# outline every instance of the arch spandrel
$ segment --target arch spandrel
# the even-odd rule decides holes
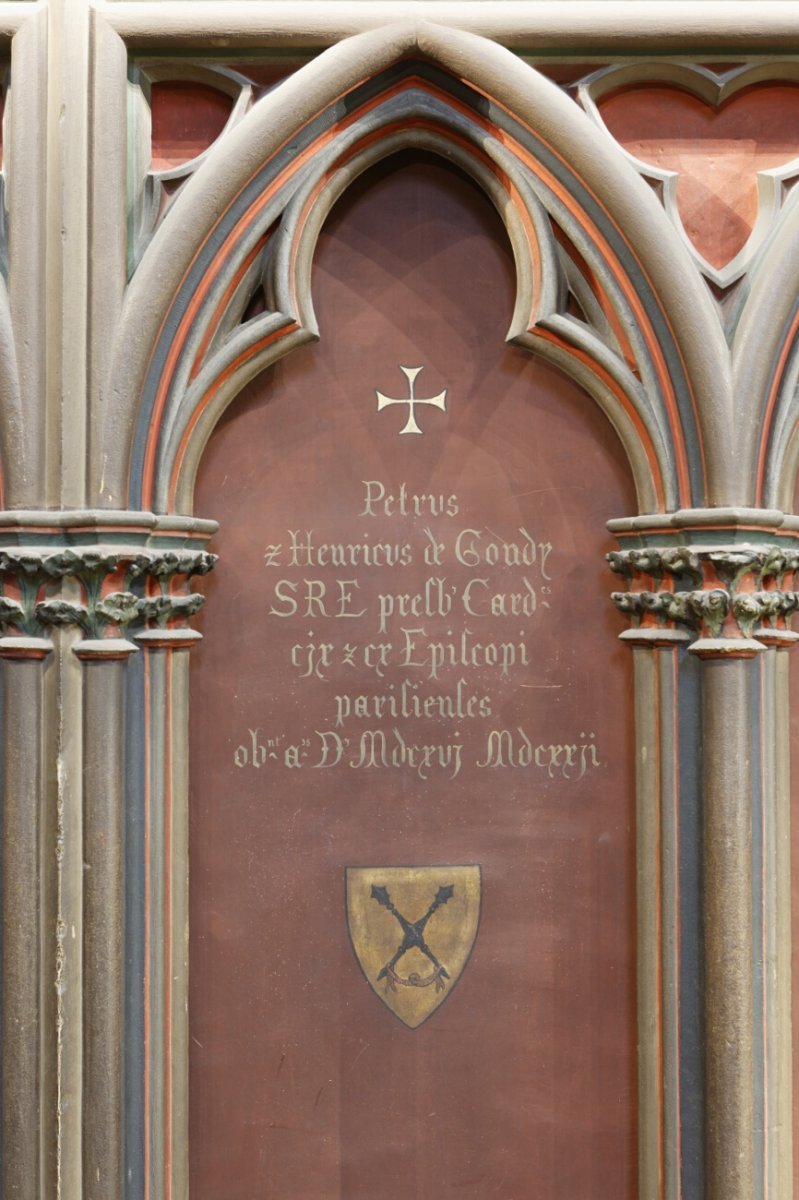
[[[564,93],[504,49],[481,39],[421,24],[405,24],[342,42],[297,73],[251,111],[190,181],[146,253],[130,287],[116,348],[112,397],[136,427],[130,448],[107,438],[106,487],[128,475],[129,502],[144,509],[189,511],[197,462],[214,422],[247,379],[292,346],[316,335],[302,289],[313,238],[294,237],[303,223],[320,225],[336,191],[368,164],[367,138],[383,153],[425,140],[433,150],[459,151],[473,178],[488,172],[516,252],[520,292],[513,332],[517,340],[558,363],[587,387],[609,415],[628,450],[643,511],[671,511],[735,493],[723,480],[730,463],[726,346],[711,303],[656,201],[611,145],[599,144],[587,118]],[[592,274],[606,329],[566,317],[557,307],[563,291],[552,241],[553,224]],[[236,331],[221,352],[214,340],[229,307],[241,306],[240,287],[265,265],[277,307],[244,332]],[[292,207],[303,186],[315,200],[292,229]],[[292,246],[292,254],[270,253],[269,240]],[[525,328],[518,318],[533,300],[537,309]],[[168,296],[166,304],[152,305],[152,294]]]

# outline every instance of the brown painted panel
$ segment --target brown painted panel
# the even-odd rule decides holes
[[[757,216],[757,172],[781,167],[799,155],[799,87],[785,82],[750,87],[716,108],[682,90],[666,85],[640,86],[619,91],[601,101],[601,115],[616,139],[631,153],[648,164],[678,172],[677,203],[687,235],[713,267],[721,267],[731,260],[746,242]]]
[[[618,1200],[635,1195],[634,815],[630,663],[608,595],[606,519],[635,510],[628,472],[613,431],[587,396],[556,372],[503,342],[512,310],[512,261],[499,218],[473,185],[443,163],[393,159],[350,188],[320,238],[313,285],[322,337],[251,383],[210,441],[199,483],[195,511],[220,520],[218,571],[208,579],[203,641],[193,663],[191,738],[191,1192],[193,1200],[430,1200],[441,1196]],[[474,874],[447,875],[446,866],[482,868],[482,912],[471,955],[440,1006],[413,1030],[390,1011],[388,982],[365,978],[350,941],[345,899],[345,868],[442,866],[406,917],[414,923],[440,887]],[[433,915],[425,932],[432,950],[458,942],[449,920],[474,923],[474,909],[453,899]],[[378,408],[377,390],[396,401],[410,395],[401,367],[422,368],[412,383],[422,401],[446,391],[445,408],[421,402],[414,411],[421,433],[402,433],[411,410],[404,402]],[[366,924],[392,918],[367,892],[361,915]]]

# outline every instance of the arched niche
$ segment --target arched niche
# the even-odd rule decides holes
[[[121,487],[135,507],[189,513],[194,476],[209,434],[232,397],[256,372],[317,332],[306,284],[314,236],[336,194],[371,161],[404,146],[424,146],[459,162],[495,196],[517,256],[518,295],[509,336],[563,368],[588,389],[616,426],[634,467],[640,511],[669,511],[712,499],[729,467],[729,455],[720,451],[730,398],[726,350],[710,301],[692,272],[687,254],[657,202],[609,140],[598,140],[589,120],[563,92],[497,45],[423,24],[398,26],[349,40],[309,64],[258,104],[210,154],[182,192],[142,259],[129,290],[117,343],[111,390],[119,411],[133,420],[132,443],[124,445],[110,426],[104,448],[107,491]],[[238,323],[262,277],[268,294],[266,311],[242,329]],[[568,294],[576,295],[579,312],[569,311]]]
[[[287,80],[216,146],[176,200],[132,279],[118,336],[112,389],[117,423],[103,444],[105,489],[121,491],[136,508],[223,518],[223,537],[244,532],[244,526],[193,494],[198,464],[252,418],[249,391],[224,415],[238,393],[265,370],[289,380],[308,358],[321,328],[311,266],[319,230],[335,202],[366,170],[400,150],[430,151],[455,164],[494,202],[511,245],[515,277],[496,339],[522,371],[545,371],[559,394],[564,439],[591,428],[571,497],[554,491],[560,519],[590,477],[596,445],[612,446],[623,479],[613,505],[569,521],[569,575],[557,613],[559,649],[568,647],[568,662],[602,683],[596,709],[624,743],[616,794],[632,825],[633,785],[626,748],[633,726],[626,669],[619,664],[602,563],[604,520],[621,512],[671,512],[682,505],[734,499],[728,366],[719,323],[679,241],[649,190],[564,93],[496,45],[422,23],[382,30],[340,44]],[[701,1108],[702,1072],[686,1075],[682,1064],[680,975],[699,966],[673,937],[681,884],[676,814],[680,781],[696,764],[672,770],[679,652],[685,635],[648,615],[636,640],[636,733],[643,769],[637,786],[638,954],[638,1163],[642,1194],[679,1173],[680,1120]],[[167,1148],[150,1160],[152,1177],[173,1176],[175,1190],[187,1186],[185,968],[187,843],[183,839],[187,777],[170,741],[162,754],[161,700],[171,736],[183,736],[188,680],[187,655],[155,656],[144,665],[151,683],[152,773],[163,790],[169,837],[151,860],[152,928],[169,923],[163,989],[157,961],[145,1000],[155,1029],[166,1012],[165,1056],[175,1048],[175,1069],[164,1077],[154,1048],[149,1122],[165,1098]],[[232,607],[222,636],[207,637],[213,680],[222,679],[229,637],[256,657],[266,648]],[[402,368],[423,368],[414,385],[430,380],[430,398],[451,386],[425,362],[403,363],[397,353],[393,379],[371,379],[366,389],[401,401]],[[221,542],[223,586],[244,597],[247,587],[236,546]],[[599,896],[607,879],[631,887],[632,838],[624,827],[625,869],[593,877]],[[504,468],[527,443],[527,430],[497,443],[494,464]],[[540,465],[547,473],[574,472],[575,455],[552,451]],[[335,468],[351,465],[364,428],[353,426]],[[244,508],[253,499],[235,466],[228,473]],[[313,454],[294,470],[286,486],[302,488]],[[493,433],[478,404],[470,410],[487,445]],[[351,417],[361,381],[336,400]],[[485,321],[460,348],[487,346]],[[624,1112],[633,1092],[631,1040],[620,1060],[630,1065]],[[574,1171],[588,1170],[589,1140],[574,1161]],[[273,751],[252,725],[257,757]],[[617,1110],[579,1093],[603,1117]],[[193,775],[205,785],[215,774],[195,763]],[[134,432],[130,445],[116,436],[127,420]],[[610,955],[632,946],[616,932]],[[626,681],[613,705],[610,678]],[[400,410],[390,404],[378,413],[384,423]],[[691,1119],[694,1142],[702,1140],[701,1119]],[[346,491],[333,487],[329,502],[342,504]],[[626,1140],[622,1169],[635,1171]],[[485,488],[488,505],[508,491]],[[631,983],[629,956],[617,977]],[[237,737],[224,753],[248,749]],[[193,745],[214,742],[195,729]],[[690,1011],[691,1048],[699,1017]],[[559,712],[555,701],[544,713],[551,723]],[[315,414],[297,395],[296,412]],[[277,678],[267,662],[264,689]],[[251,564],[257,535],[244,548]],[[622,1121],[625,1140],[636,1122]],[[298,445],[308,454],[307,428]],[[257,547],[261,558],[278,542]]]
[[[221,523],[216,545],[226,567],[208,582],[203,644],[194,651],[190,771],[190,1183],[192,1197],[248,1197],[266,1181],[280,1199],[433,1195],[443,1181],[477,1200],[493,1187],[519,1197],[636,1194],[634,814],[629,663],[606,599],[604,521],[634,504],[630,469],[615,431],[589,397],[560,371],[505,341],[516,294],[515,266],[505,227],[474,181],[436,155],[405,151],[372,166],[340,197],[319,237],[310,281],[320,337],[257,376],[231,406],[208,443],[198,481],[197,506]],[[446,866],[477,864],[483,873],[480,928],[462,975],[444,986],[444,1003],[413,1030],[391,1011],[349,942],[345,868],[444,865],[430,886],[446,885]],[[423,368],[413,381],[420,399],[446,392],[444,407],[420,403],[414,413],[423,433],[403,433],[408,405],[378,405],[376,389],[393,399],[405,395],[401,366]]]

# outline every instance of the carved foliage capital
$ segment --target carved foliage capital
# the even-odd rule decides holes
[[[672,643],[676,640],[692,641],[691,650],[703,657],[750,657],[769,645],[788,647],[799,637],[790,630],[790,617],[799,607],[799,591],[794,589],[799,581],[799,549],[777,545],[679,545],[625,549],[606,555],[611,569],[626,581],[627,590],[611,594],[617,608],[631,618],[631,629],[621,636],[642,644]]]
[[[198,636],[189,629],[188,621],[201,607],[205,598],[188,587],[192,577],[209,573],[217,557],[203,550],[92,546],[71,548],[13,548],[0,550],[0,624],[4,654],[19,657],[22,644],[45,646],[53,627],[77,627],[84,636],[76,649],[84,657],[122,657],[136,648],[130,637],[158,632],[166,641],[185,645]]]

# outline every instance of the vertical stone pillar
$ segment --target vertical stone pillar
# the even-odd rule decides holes
[[[787,622],[799,602],[792,578],[799,559],[792,537],[757,528],[756,514],[744,531],[711,528],[708,511],[675,530],[676,520],[662,518],[660,528],[646,529],[643,517],[620,529],[623,552],[609,556],[612,568],[627,580],[627,590],[613,595],[618,608],[632,617],[633,627],[621,635],[637,647],[680,634],[699,663],[701,745],[681,748],[671,697],[652,686],[651,671],[635,669],[639,754],[659,737],[658,769],[639,767],[639,812],[656,785],[660,850],[656,866],[660,903],[658,919],[650,915],[655,861],[652,815],[644,812],[639,832],[640,923],[639,1004],[642,1014],[660,1004],[662,1072],[660,1136],[663,1153],[659,1193],[650,1164],[644,1193],[677,1200],[690,1177],[690,1191],[713,1200],[750,1200],[768,1184],[768,1195],[788,1198],[790,1144],[770,1113],[789,1119],[784,1057],[790,1046],[790,957],[785,951],[790,905],[790,865],[788,857],[787,769],[776,720],[778,687],[787,688],[785,669],[773,660],[796,639]],[[700,1037],[684,1037],[687,1009],[672,964],[679,966],[686,909],[682,894],[699,894],[704,993]],[[671,787],[664,767],[670,754],[683,774],[701,780],[701,852],[692,863],[680,861],[679,825],[684,816],[678,767]],[[700,1163],[681,1149],[687,1129],[682,1080],[703,1080],[701,1123],[705,1134]],[[654,1128],[655,1078],[654,1045],[641,1039],[639,1079],[642,1117]]]
[[[84,865],[83,922],[84,1039],[83,1056],[83,1107],[92,1118],[83,1124],[83,1194],[86,1200],[115,1200],[123,1195],[123,1004],[124,882],[123,857],[124,752],[124,663],[136,646],[119,638],[79,641],[74,650],[84,664],[83,685],[84,760],[83,765],[83,853]]]
[[[144,654],[145,735],[148,747],[145,786],[145,854],[147,865],[145,927],[146,980],[145,1021],[149,1033],[145,1071],[145,1169],[149,1196],[156,1200],[187,1200],[188,1196],[188,770],[188,715],[189,649],[201,636],[189,628],[145,629],[136,638]]]
[[[753,895],[752,846],[752,663],[740,658],[712,658],[704,663],[702,717],[703,743],[705,988],[706,1039],[707,1175],[709,1200],[741,1200],[754,1194],[754,1025],[752,917]]]
[[[767,648],[759,660],[760,671],[759,690],[763,736],[760,753],[761,804],[758,822],[753,822],[753,893],[760,896],[762,919],[753,921],[753,955],[761,970],[755,972],[755,1011],[762,1007],[762,1087],[763,1135],[761,1148],[756,1139],[756,1165],[759,1149],[765,1196],[793,1197],[793,1085],[791,975],[792,920],[789,672],[790,658],[786,652],[799,638],[788,630],[759,626],[754,635]]]
[[[653,615],[651,620],[642,619],[620,636],[634,649],[636,773],[637,947],[639,1131],[639,1194],[642,1200],[657,1200],[680,1195],[680,1117],[679,992],[680,987],[679,920],[680,861],[679,838],[679,651],[691,638],[672,621],[659,621]],[[651,585],[659,564],[640,554],[634,558],[610,555],[611,567],[628,580],[631,592],[614,594],[617,605],[625,612],[636,612],[646,583]]]
[[[48,1088],[43,1031],[52,1015],[54,996],[49,993],[45,960],[49,950],[54,957],[55,942],[47,896],[46,819],[43,717],[45,674],[52,645],[48,639],[22,635],[0,639],[4,733],[2,753],[3,802],[3,989],[2,1022],[3,1072],[2,1103],[4,1147],[2,1195],[10,1200],[37,1200],[45,1193],[48,1178],[47,1159],[53,1160],[55,1143],[54,1110]]]
[[[96,1112],[103,1101],[117,1109],[112,1130],[103,1131],[103,1117],[83,1150],[85,1172],[99,1181],[92,1200],[115,1195],[112,1182],[99,1187],[104,1174],[122,1180],[122,1090],[127,1057],[120,1036],[124,997],[121,989],[110,994],[121,974],[125,926],[122,855],[124,750],[143,757],[144,879],[143,912],[143,1044],[134,1046],[135,1057],[143,1060],[141,1137],[144,1193],[153,1199],[187,1197],[188,933],[188,650],[200,637],[187,623],[204,599],[188,590],[189,576],[209,571],[215,559],[200,550],[152,548],[143,553],[122,555],[107,563],[104,583],[87,587],[86,607],[100,613],[102,636],[80,642],[75,650],[85,663],[86,724],[107,734],[99,750],[96,777],[87,768],[85,844],[100,854],[103,870],[98,878],[97,905],[87,885],[85,904],[87,962],[104,974],[105,982],[93,985],[99,1008],[84,1037],[93,1073],[83,1092],[87,1111]],[[144,652],[143,681],[144,730],[142,743],[126,737],[131,724],[125,718],[124,659],[139,648]],[[113,1084],[109,1078],[112,1061],[115,1069]]]
[[[678,1027],[679,957],[676,914],[679,877],[678,779],[674,766],[677,737],[678,647],[684,636],[677,632],[673,640],[633,639],[636,728],[637,971],[639,1070],[639,1196],[651,1200],[679,1194],[679,1031]]]
[[[766,1088],[767,1125],[773,1132],[766,1162],[767,1179],[771,1184],[769,1191],[783,1200],[793,1196],[793,1078],[791,978],[792,948],[791,910],[792,904],[791,851],[789,657],[778,644],[763,657],[774,683],[765,690],[772,706],[770,717],[774,745],[772,798],[767,808],[767,852],[764,856],[764,871],[766,883],[766,911],[774,915],[768,927],[764,957],[766,996],[769,1012],[766,1028],[766,1061],[775,1065]]]
[[[5,788],[3,823],[5,931],[3,950],[3,1138],[13,1152],[3,1156],[3,1195],[18,1200],[39,1200],[58,1191],[87,1200],[119,1200],[128,1193],[125,1157],[129,1123],[126,990],[142,983],[125,977],[128,930],[129,890],[125,872],[126,807],[134,801],[126,771],[129,757],[145,756],[150,820],[162,832],[148,844],[152,867],[145,901],[150,918],[152,962],[163,947],[163,968],[147,977],[153,1020],[146,1034],[165,1027],[168,1036],[158,1044],[147,1034],[133,1049],[136,1060],[146,1059],[150,1076],[164,1070],[164,1085],[151,1087],[151,1132],[164,1128],[160,1175],[146,1193],[152,1198],[185,1195],[187,1019],[187,648],[200,637],[187,626],[204,597],[188,592],[189,576],[209,571],[215,559],[196,546],[206,539],[191,520],[175,518],[172,527],[149,534],[158,521],[150,513],[135,518],[102,514],[106,541],[97,542],[91,519],[61,537],[59,519],[37,541],[35,516],[29,515],[32,530],[6,532],[11,547],[0,549],[0,652],[5,719],[2,766]],[[151,700],[144,740],[130,738],[128,659],[139,652],[133,633],[145,648]],[[173,863],[184,864],[178,880],[172,884]],[[16,544],[29,535],[32,545]]]
[[[190,577],[210,570],[215,559],[201,552],[167,552],[151,564],[146,573],[142,610],[146,624],[133,635],[143,654],[144,752],[144,945],[145,967],[144,1023],[147,1032],[144,1050],[143,1111],[143,1169],[146,1194],[153,1200],[188,1200],[188,747],[189,651],[201,635],[189,627],[189,618],[202,604],[202,597],[189,591]]]

